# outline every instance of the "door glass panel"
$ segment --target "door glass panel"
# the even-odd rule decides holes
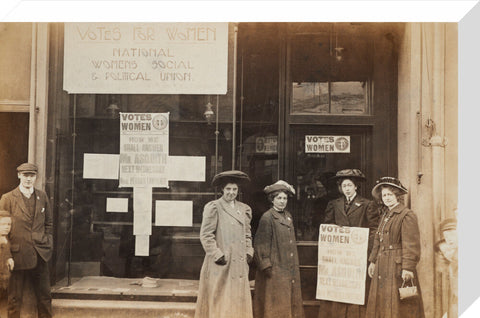
[[[369,156],[369,146],[367,142],[370,132],[369,128],[361,127],[351,127],[347,128],[337,127],[333,128],[324,126],[307,128],[299,127],[292,130],[291,158],[290,170],[293,174],[290,179],[296,184],[296,196],[288,203],[295,219],[297,239],[303,241],[318,241],[318,229],[325,216],[325,209],[329,201],[339,197],[341,193],[335,181],[331,179],[337,171],[349,168],[356,168],[361,170],[368,178],[370,171],[366,169]],[[305,153],[305,136],[316,136],[350,136],[350,153]],[[367,192],[364,183],[359,185],[358,193],[364,197]]]

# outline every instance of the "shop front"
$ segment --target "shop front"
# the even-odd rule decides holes
[[[270,207],[262,188],[281,179],[295,186],[296,195],[289,200],[288,207],[293,215],[299,253],[304,306],[307,317],[316,317],[320,304],[316,299],[318,229],[323,220],[326,204],[341,194],[331,178],[339,169],[358,168],[365,174],[366,180],[358,190],[367,199],[376,179],[383,176],[399,176],[407,186],[417,187],[408,199],[410,203],[425,207],[419,193],[423,181],[417,179],[418,168],[406,164],[413,151],[431,151],[417,147],[409,152],[417,137],[416,110],[406,107],[405,96],[412,98],[413,89],[405,84],[416,71],[410,68],[414,54],[405,49],[417,40],[413,37],[420,32],[407,24],[395,23],[230,23],[220,26],[226,30],[225,94],[197,90],[153,94],[147,89],[106,92],[99,86],[88,92],[79,92],[69,86],[75,79],[71,77],[66,88],[65,81],[72,63],[69,48],[69,27],[64,24],[48,24],[49,53],[47,131],[43,169],[45,173],[44,184],[55,206],[55,248],[52,266],[52,284],[70,283],[86,276],[126,278],[198,279],[204,255],[199,239],[203,205],[219,196],[219,190],[210,185],[211,178],[218,172],[232,169],[243,170],[253,181],[241,191],[240,200],[250,205],[253,211],[252,230],[254,235],[260,216]],[[169,178],[164,186],[153,185],[147,197],[149,230],[140,234],[137,189],[121,180],[122,175],[111,177],[106,171],[110,168],[122,167],[122,152],[126,149],[122,127],[123,114],[168,114],[167,157],[185,161],[176,168],[179,176]],[[429,225],[422,240],[426,273],[434,270],[433,243],[438,232]],[[426,302],[427,317],[443,310],[441,282],[423,284],[436,292]],[[104,33],[83,33],[84,38],[102,36],[98,49],[108,40],[115,40],[119,33],[105,33],[110,24],[79,24]],[[173,77],[179,82],[189,79],[185,70],[196,67],[177,60]],[[103,64],[102,69],[122,77],[119,64]],[[438,216],[419,215],[421,225],[437,221]],[[157,222],[159,206],[172,222]],[[135,85],[143,81],[150,75],[136,72]],[[187,41],[193,51],[201,33]],[[444,206],[441,217],[448,216],[450,206]],[[134,57],[115,58],[133,64]],[[131,141],[134,152],[143,143]],[[169,56],[167,51],[155,51],[157,55]],[[255,265],[251,265],[250,280],[254,277]],[[136,37],[149,36],[149,32],[139,32]],[[186,208],[177,202],[190,202]],[[427,175],[428,185],[434,179]],[[186,221],[173,222],[186,216]],[[399,97],[399,88],[406,94]],[[456,174],[447,172],[447,179]],[[132,39],[131,48],[138,44]]]

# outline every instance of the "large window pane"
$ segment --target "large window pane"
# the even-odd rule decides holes
[[[332,113],[339,114],[362,114],[366,113],[367,107],[367,82],[358,82],[350,81],[348,82],[333,82],[331,85],[331,107]]]
[[[297,114],[325,113],[329,113],[329,103],[328,82],[315,83],[317,82],[303,82],[305,83],[297,82],[293,82],[292,85],[293,98],[292,107],[292,113]]]
[[[232,105],[223,105],[220,101],[218,110],[216,106],[216,97],[201,95],[77,95],[73,97],[67,136],[75,136],[70,141],[71,148],[66,144],[60,148],[68,155],[61,158],[74,166],[74,179],[73,184],[69,174],[63,174],[61,183],[63,188],[61,202],[65,202],[64,207],[66,214],[70,209],[73,213],[73,244],[71,251],[71,276],[99,275],[118,277],[142,277],[146,276],[176,278],[198,278],[200,264],[194,263],[203,256],[194,254],[199,245],[186,252],[191,256],[188,263],[180,260],[186,248],[190,248],[192,239],[184,239],[197,236],[194,242],[198,242],[198,235],[204,205],[216,197],[215,190],[209,183],[215,172],[229,169],[232,158],[232,123],[227,121],[224,115]],[[87,179],[83,177],[83,159],[85,154],[120,154],[120,123],[119,112],[150,113],[170,112],[169,145],[169,156],[196,156],[205,157],[205,182],[169,181],[169,188],[153,188],[152,199],[152,221],[155,221],[155,201],[174,200],[191,201],[193,205],[193,226],[179,227],[152,225],[152,234],[149,238],[149,256],[143,257],[135,256],[135,237],[133,233],[133,188],[119,188],[119,180]],[[128,200],[127,212],[108,212],[106,208],[107,198],[123,198]],[[212,109],[215,113],[219,111],[218,138],[216,132],[215,115],[213,122],[209,123],[204,116],[207,102],[215,105]]]

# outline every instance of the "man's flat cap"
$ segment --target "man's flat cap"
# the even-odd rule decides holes
[[[38,169],[36,165],[31,163],[24,163],[17,167],[17,172],[20,173],[37,173],[38,171]]]

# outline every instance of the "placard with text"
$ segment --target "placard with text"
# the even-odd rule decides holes
[[[169,145],[169,113],[120,113],[120,153],[119,166],[120,172],[119,183],[119,187],[168,187],[168,181],[166,167],[168,163]]]
[[[367,264],[367,253],[369,229],[356,227],[342,227],[330,224],[321,224],[319,232],[318,253],[318,262],[317,283],[316,298],[324,300],[363,305],[365,301],[365,284]]]

